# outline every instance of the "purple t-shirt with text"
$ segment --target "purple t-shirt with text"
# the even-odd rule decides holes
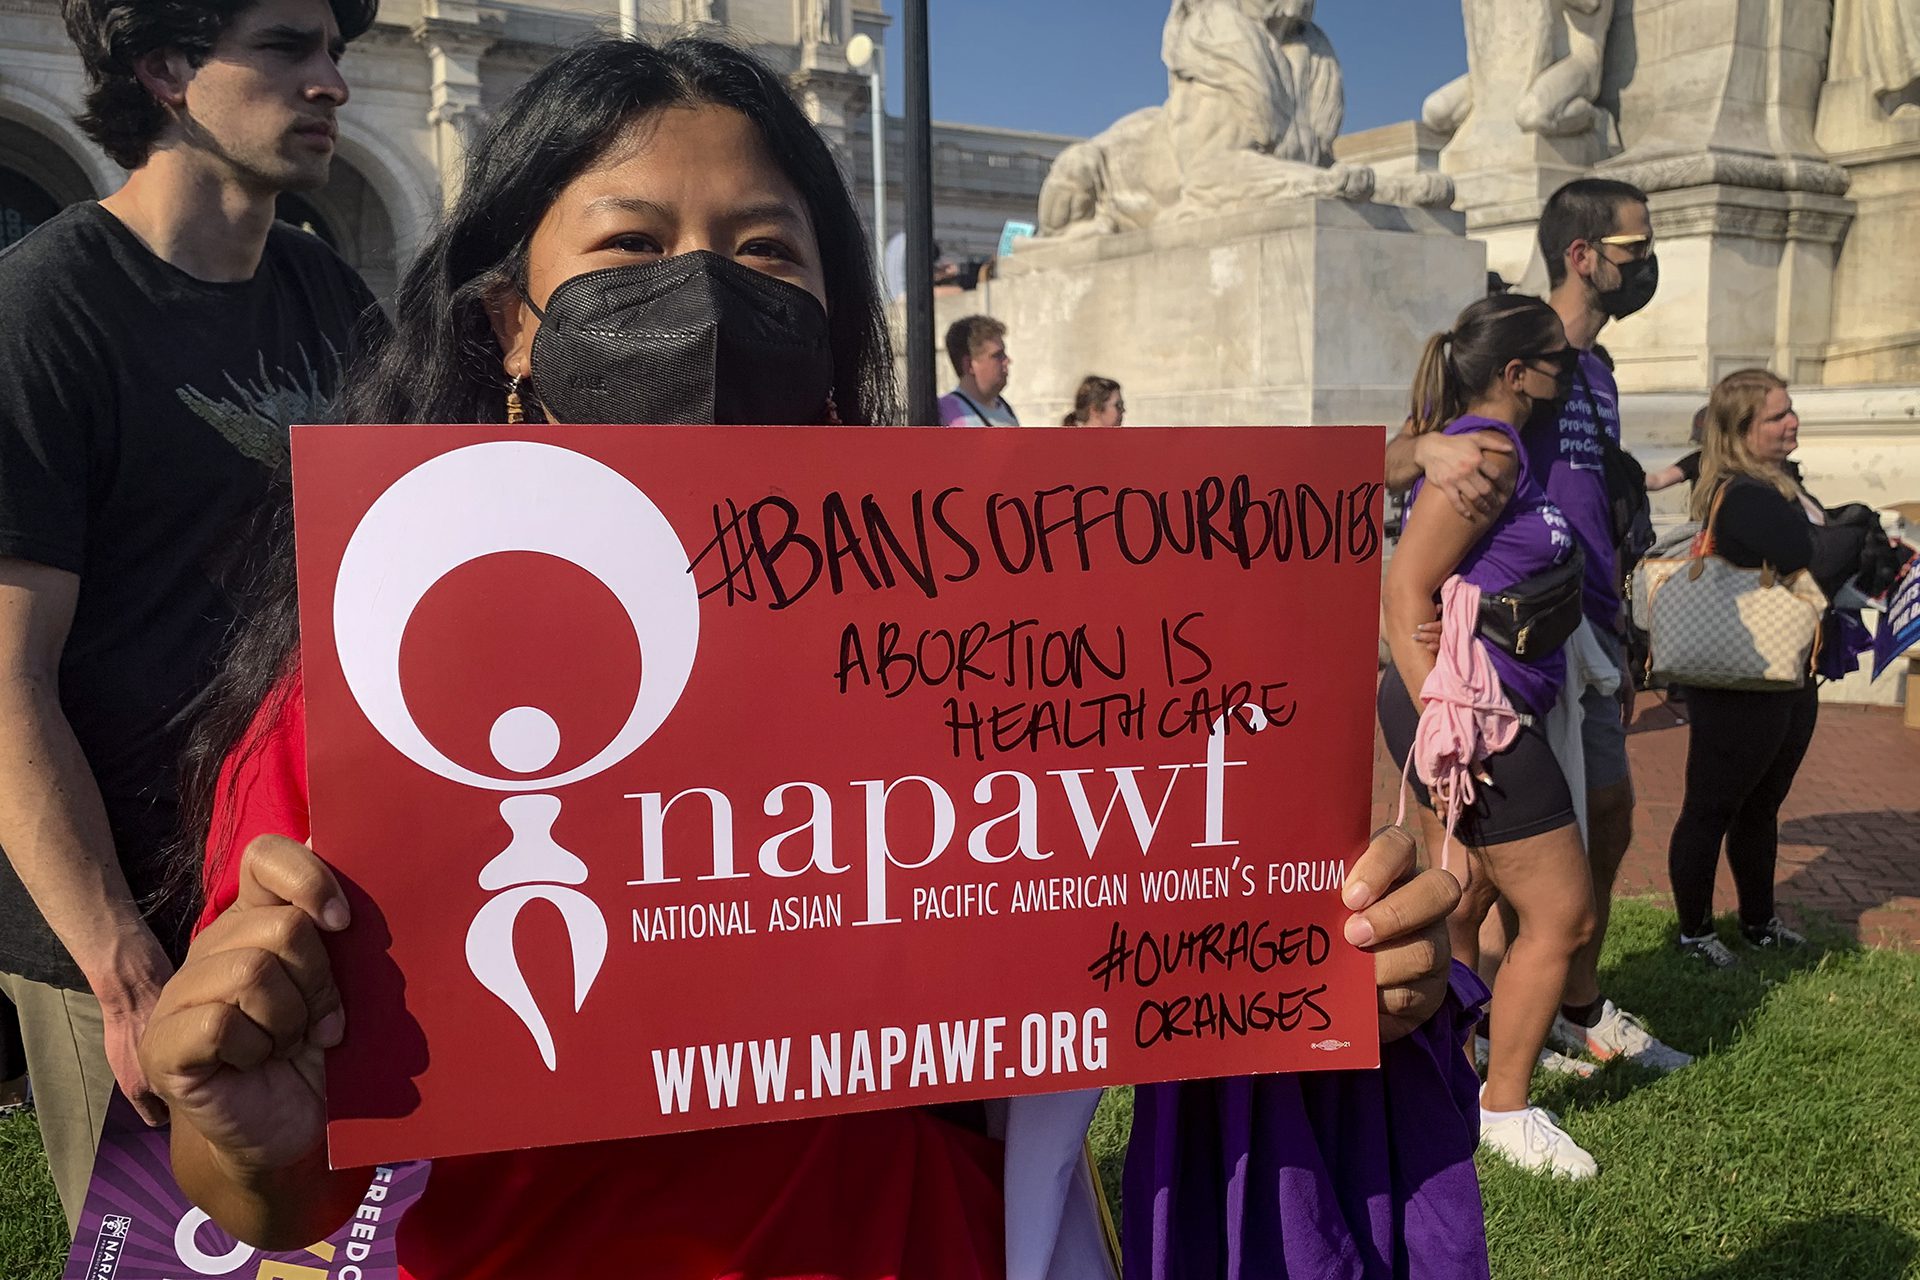
[[[1465,415],[1444,427],[1445,434],[1457,435],[1486,430],[1504,434],[1515,446],[1518,467],[1513,494],[1498,518],[1461,561],[1456,571],[1466,580],[1485,591],[1503,590],[1569,559],[1575,542],[1567,520],[1540,484],[1523,437],[1505,422],[1475,415]],[[1495,645],[1485,643],[1496,672],[1505,687],[1528,705],[1524,709],[1544,716],[1554,707],[1566,677],[1565,653],[1559,650],[1536,661],[1523,661]],[[1417,499],[1422,483],[1417,481],[1412,496]]]
[[[1618,634],[1621,606],[1604,463],[1604,439],[1621,440],[1619,393],[1610,369],[1590,350],[1580,355],[1579,374],[1567,399],[1562,402],[1557,433],[1537,430],[1526,434],[1526,452],[1536,478],[1566,518],[1585,555],[1584,611],[1589,621],[1608,634]]]

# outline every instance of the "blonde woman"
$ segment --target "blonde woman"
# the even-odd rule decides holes
[[[1778,815],[1814,734],[1818,702],[1813,680],[1799,689],[1748,691],[1688,687],[1689,743],[1684,802],[1670,839],[1669,872],[1679,921],[1681,950],[1713,967],[1731,967],[1737,959],[1716,937],[1711,919],[1714,883],[1723,839],[1737,894],[1741,935],[1756,948],[1795,947],[1805,941],[1775,915],[1774,874],[1777,856]],[[1715,553],[1740,567],[1772,566],[1785,575],[1810,568],[1829,599],[1857,570],[1857,542],[1851,554],[1835,539],[1828,554],[1821,555],[1826,513],[1800,484],[1788,458],[1797,447],[1799,422],[1786,381],[1761,368],[1731,373],[1715,387],[1706,410],[1699,480],[1693,491],[1693,517],[1704,522],[1712,515]]]

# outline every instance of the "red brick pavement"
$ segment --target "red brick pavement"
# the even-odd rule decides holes
[[[1791,921],[1816,915],[1844,928],[1865,943],[1920,950],[1920,730],[1905,728],[1899,708],[1848,707],[1823,704],[1815,739],[1782,812],[1778,903],[1782,917]],[[1634,837],[1619,880],[1619,893],[1668,895],[1666,845],[1682,799],[1688,730],[1658,694],[1641,694],[1628,744],[1637,796]],[[1376,753],[1375,822],[1390,821],[1399,768]],[[1734,910],[1732,886],[1723,860],[1716,883],[1716,911]]]

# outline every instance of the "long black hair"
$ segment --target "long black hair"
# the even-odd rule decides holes
[[[575,47],[546,66],[512,95],[470,157],[461,194],[399,287],[393,336],[379,359],[347,388],[341,415],[351,422],[504,422],[505,378],[486,303],[525,284],[526,256],[533,232],[558,192],[606,154],[638,119],[667,107],[709,104],[736,109],[759,128],[774,159],[805,200],[818,240],[827,292],[837,407],[844,422],[891,422],[896,414],[890,346],[865,233],[832,153],[774,72],[755,57],[722,41],[687,36],[656,47],[634,39],[600,38]]]
[[[470,155],[460,195],[409,268],[395,297],[393,329],[373,354],[349,372],[335,412],[339,421],[361,423],[504,423],[506,379],[486,303],[525,283],[526,259],[533,233],[558,193],[615,147],[637,120],[672,106],[713,105],[734,108],[760,128],[772,157],[806,202],[818,242],[827,295],[836,405],[842,421],[854,424],[892,423],[898,417],[891,348],[866,237],[834,156],[775,73],[753,55],[711,37],[683,37],[655,46],[635,39],[593,38],[560,55],[513,93]],[[269,704],[297,666],[298,621],[289,494],[268,513],[269,565],[190,735],[182,777],[183,828],[169,893],[202,894],[201,868],[222,769],[256,719],[269,728],[283,708]]]

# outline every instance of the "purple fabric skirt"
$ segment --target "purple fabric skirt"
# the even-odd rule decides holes
[[[1474,973],[1455,961],[1444,1007],[1415,1033],[1383,1047],[1379,1071],[1309,1073],[1182,1082],[1138,1087],[1124,1176],[1123,1259],[1125,1280],[1485,1280],[1489,1275],[1482,1202],[1473,1157],[1478,1138],[1478,1082],[1463,1049],[1489,995]]]

